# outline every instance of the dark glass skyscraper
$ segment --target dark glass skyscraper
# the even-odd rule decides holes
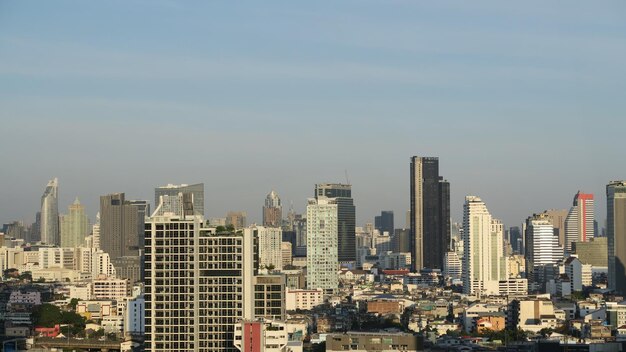
[[[356,220],[354,203],[351,194],[351,185],[343,184],[333,184],[328,183],[324,184],[317,184],[315,191],[315,198],[319,199],[320,197],[333,198],[337,200],[338,208],[338,258],[339,262],[356,262],[356,256],[355,224]]]
[[[394,232],[394,215],[393,211],[381,211],[381,215],[375,217],[375,228],[381,232],[381,234],[386,231],[392,236]]]
[[[450,240],[450,184],[439,176],[439,163],[437,157],[419,157],[415,156],[411,158],[410,171],[411,236],[412,269],[417,272],[423,268],[434,268],[443,269],[443,262],[445,253]]]

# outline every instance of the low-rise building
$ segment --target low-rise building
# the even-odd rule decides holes
[[[326,352],[353,351],[358,352],[381,351],[398,351],[417,352],[423,350],[423,338],[417,335],[402,333],[384,333],[349,332],[342,334],[329,334],[326,338]]]
[[[292,311],[297,310],[311,310],[316,306],[320,305],[324,303],[324,293],[322,289],[305,289],[293,290],[288,288],[285,295],[286,297],[286,310]]]
[[[234,341],[234,346],[241,351],[254,351],[277,352],[287,351],[288,335],[285,323],[277,321],[258,319],[260,320],[243,320],[235,324]]]

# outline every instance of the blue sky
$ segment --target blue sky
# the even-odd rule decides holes
[[[302,212],[316,182],[344,182],[346,169],[353,186],[359,225],[367,222],[382,209],[396,210],[396,223],[401,226],[408,205],[409,159],[411,155],[440,156],[441,172],[451,183],[453,219],[460,220],[464,195],[481,195],[492,213],[510,226],[545,208],[568,208],[577,189],[595,193],[599,220],[604,221],[604,185],[611,179],[626,179],[626,158],[623,140],[626,123],[626,3],[619,1],[595,3],[579,1],[532,2],[462,1],[221,2],[159,1],[72,2],[0,1],[0,131],[0,182],[0,222],[18,219],[32,221],[48,178],[59,177],[62,210],[78,195],[94,219],[100,194],[125,191],[130,198],[153,199],[153,187],[161,184],[205,182],[208,216],[223,216],[227,210],[247,210],[252,221],[258,221],[265,194],[275,188],[287,206]]]

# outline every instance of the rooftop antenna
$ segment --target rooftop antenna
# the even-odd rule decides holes
[[[348,185],[351,185],[349,178],[347,169],[345,169],[345,173],[346,181]]]

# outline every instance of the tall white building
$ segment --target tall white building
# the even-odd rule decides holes
[[[100,213],[98,212],[96,216],[96,221],[94,225],[92,227],[92,248],[99,250],[100,248]]]
[[[571,253],[572,242],[587,242],[594,237],[594,201],[593,194],[586,194],[579,191],[574,198],[573,204],[565,220],[565,250],[569,253]]]
[[[58,179],[54,178],[48,182],[47,186],[41,199],[40,227],[41,235],[41,242],[50,245],[60,245],[60,235],[58,205]]]
[[[307,288],[312,289],[322,288],[327,292],[338,289],[338,271],[339,267],[338,252],[338,206],[336,200],[332,198],[321,197],[317,199],[309,199],[307,207]]]
[[[464,294],[497,294],[499,289],[499,281],[508,279],[506,258],[503,252],[503,227],[501,222],[492,218],[485,204],[478,196],[466,196],[464,207],[463,238],[464,246],[463,269],[463,278]]]
[[[256,236],[258,240],[259,268],[268,268],[272,267],[276,270],[282,270],[282,251],[281,247],[282,241],[282,232],[281,228],[260,226],[255,225],[244,229],[245,236]]]
[[[240,319],[252,319],[254,312],[254,294],[253,281],[255,266],[254,238],[244,233],[217,233],[215,228],[205,227],[202,216],[153,216],[146,223],[145,259],[146,351],[217,351],[234,352],[238,349],[233,345],[235,324]]]
[[[526,267],[528,271],[528,277],[535,282],[544,283],[548,280],[543,275],[545,267],[556,265],[558,261],[562,260],[564,255],[563,249],[559,244],[559,237],[555,234],[552,220],[544,213],[527,218],[526,222],[525,231],[525,240],[526,246],[525,247]]]

